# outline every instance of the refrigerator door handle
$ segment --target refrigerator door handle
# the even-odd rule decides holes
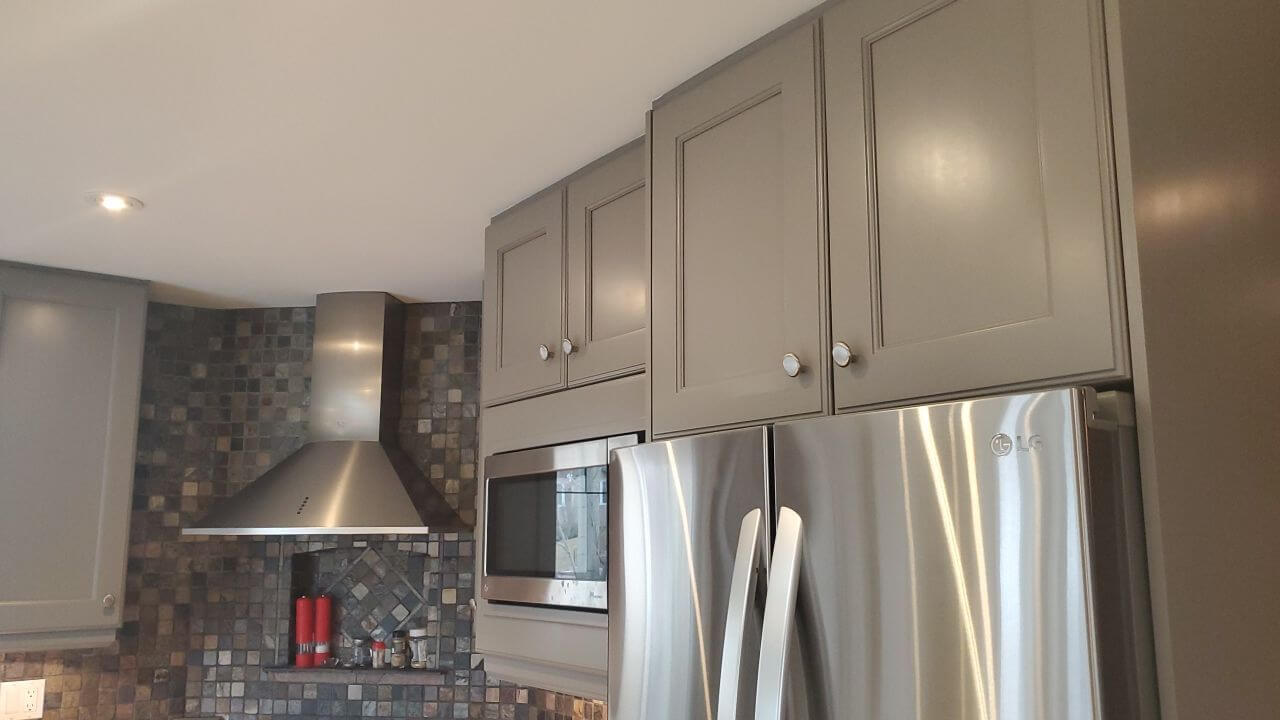
[[[803,522],[800,516],[789,507],[779,507],[777,530],[768,582],[769,591],[766,602],[762,633],[755,708],[755,720],[781,720],[791,635],[794,629],[796,603],[801,557]]]
[[[716,718],[723,720],[736,720],[744,640],[755,588],[760,556],[760,535],[762,527],[762,510],[758,508],[749,511],[742,519],[730,588],[719,679],[719,691]]]

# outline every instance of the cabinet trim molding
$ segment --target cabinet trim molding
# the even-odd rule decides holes
[[[109,629],[96,629],[41,631],[26,633],[16,633],[0,634],[0,653],[11,652],[30,652],[54,650],[76,650],[106,647],[115,641],[118,628],[113,627]]]

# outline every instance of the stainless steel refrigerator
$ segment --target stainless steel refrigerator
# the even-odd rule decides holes
[[[615,451],[610,466],[609,711],[612,720],[725,720],[741,718],[807,720],[1052,720],[1153,718],[1157,716],[1141,509],[1130,398],[1124,394],[1063,389],[844,415],[663,441]]]

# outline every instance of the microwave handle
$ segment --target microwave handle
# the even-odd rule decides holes
[[[755,720],[781,720],[791,637],[794,629],[796,603],[801,557],[803,522],[800,516],[790,508],[781,507],[778,514],[777,533],[772,556],[773,561],[768,578],[769,591],[765,608],[757,682]]]
[[[762,522],[762,511],[758,508],[747,512],[742,519],[733,569],[726,621],[719,679],[719,691],[716,718],[732,720],[738,717],[738,703],[744,639],[747,625],[750,618],[759,565]]]

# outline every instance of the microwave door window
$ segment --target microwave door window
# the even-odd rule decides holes
[[[562,472],[557,474],[556,558],[556,578],[588,581],[602,581],[606,579],[607,562],[607,487],[605,465]]]
[[[555,514],[555,472],[490,480],[487,562],[487,574],[524,577],[554,577],[555,555],[554,537],[548,537],[542,529],[553,526]]]
[[[492,479],[489,492],[489,534],[487,574],[496,575],[590,581],[606,580],[607,563],[607,466],[596,467]]]

